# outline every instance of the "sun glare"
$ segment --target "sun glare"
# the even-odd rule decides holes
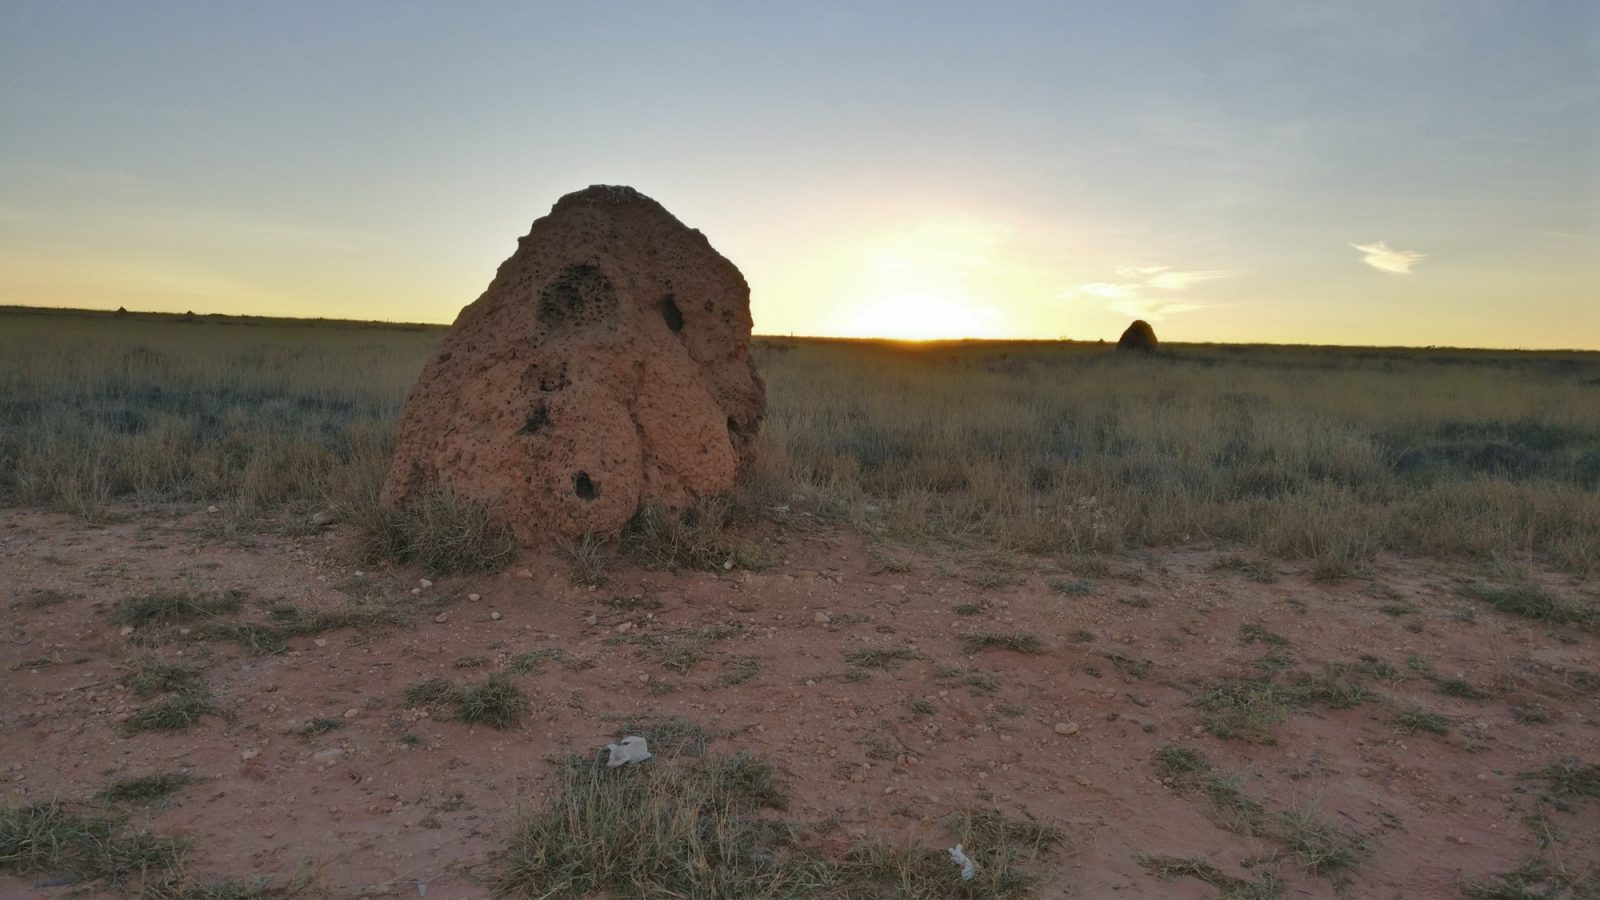
[[[906,294],[890,297],[865,307],[844,327],[845,336],[865,338],[884,338],[909,341],[921,341],[991,337],[995,334],[994,310],[979,310],[965,304],[941,297],[922,294]]]

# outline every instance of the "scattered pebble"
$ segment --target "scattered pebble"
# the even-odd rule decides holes
[[[596,615],[592,614],[585,617],[584,621],[586,625],[592,626],[597,624],[598,619]]]
[[[120,632],[121,636],[126,637],[134,634],[135,630],[134,626],[124,626]]]
[[[445,613],[440,613],[434,617],[434,622],[442,624],[448,622],[448,615]]]
[[[344,719],[355,719],[359,714],[359,710],[356,708],[350,708],[345,711],[343,715]]]
[[[428,579],[424,578],[419,580],[419,587],[425,589],[432,587],[434,583]]]
[[[631,630],[633,627],[633,622],[623,622],[616,626],[615,631],[618,633],[624,633]]]
[[[471,602],[476,602],[481,599],[481,595],[477,593],[469,593],[466,598]]]
[[[251,747],[243,750],[240,755],[243,760],[250,760],[256,758],[260,752],[259,748]]]
[[[503,617],[501,613],[497,611],[491,611],[490,616],[491,620],[498,621],[502,619]]]
[[[814,615],[814,620],[817,624],[826,625],[831,622],[831,617],[825,612],[819,612]]]
[[[325,647],[327,644],[327,640],[323,638],[318,638],[314,640],[315,646],[320,647]]]
[[[1070,722],[1059,722],[1054,725],[1054,730],[1056,734],[1065,736],[1077,734],[1080,730],[1080,726],[1076,723]]]
[[[341,748],[330,748],[314,753],[311,758],[314,762],[325,767],[333,764],[339,761],[345,753]]]

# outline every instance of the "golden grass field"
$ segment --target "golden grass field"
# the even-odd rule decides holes
[[[745,507],[794,507],[896,540],[1059,554],[1202,542],[1249,547],[1282,559],[1309,559],[1326,578],[1350,574],[1379,552],[1468,559],[1505,568],[1541,561],[1581,574],[1600,566],[1600,353],[1258,346],[1173,345],[1157,357],[1128,359],[1099,344],[1049,342],[928,344],[759,338],[755,355],[769,388],[769,410],[758,464],[740,491]],[[369,497],[382,478],[405,393],[445,329],[431,326],[7,309],[0,313],[0,488],[6,503],[56,506],[92,520],[118,500],[218,503],[235,523]]]

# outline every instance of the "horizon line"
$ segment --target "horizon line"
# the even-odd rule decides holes
[[[169,312],[162,311],[55,306],[32,306],[21,304],[0,304],[0,312],[83,314],[94,316],[115,316],[120,313],[132,316],[183,318],[190,317],[218,320],[258,320],[404,328],[452,328],[453,323],[400,320],[289,316],[241,313]],[[782,339],[860,343],[884,343],[917,346],[931,346],[957,344],[1080,344],[1115,346],[1115,340],[1100,338],[1078,338],[1063,336],[1052,338],[1019,338],[973,337],[920,339],[764,332],[752,331],[751,338]],[[1237,342],[1162,340],[1161,345],[1204,347],[1209,346],[1408,350],[1419,350],[1538,353],[1600,353],[1600,347],[1529,348],[1517,346],[1491,347],[1486,346],[1262,342]]]

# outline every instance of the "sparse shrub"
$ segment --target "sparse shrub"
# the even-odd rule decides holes
[[[1476,584],[1463,589],[1467,595],[1483,601],[1500,611],[1554,624],[1600,625],[1600,609],[1575,605],[1565,601],[1541,587],[1526,582],[1507,585]]]
[[[1282,688],[1269,679],[1227,678],[1214,683],[1194,699],[1193,704],[1201,713],[1201,725],[1208,733],[1221,738],[1238,738],[1254,743],[1272,744],[1277,740],[1268,729],[1288,717],[1289,700]]]
[[[374,564],[392,561],[417,563],[432,573],[449,575],[481,571],[498,571],[510,561],[517,547],[511,530],[497,518],[486,504],[442,489],[418,496],[402,510],[390,510],[381,504],[375,494],[350,503],[344,508],[344,518],[354,526],[354,555],[361,563]]]
[[[1283,647],[1289,645],[1289,640],[1268,630],[1262,625],[1258,623],[1245,623],[1240,626],[1240,637],[1242,642],[1246,644],[1260,643],[1274,647]]]
[[[755,814],[761,809],[781,809],[786,801],[765,761],[741,755],[727,758],[683,758],[609,770],[594,756],[571,757],[560,764],[558,794],[541,808],[521,814],[514,823],[499,874],[498,891],[517,896],[574,897],[602,894],[624,896],[740,897],[800,896],[835,883],[831,867],[799,849],[782,829],[769,826]]]
[[[840,874],[869,891],[859,895],[924,898],[1019,898],[1031,895],[1037,879],[1027,867],[1062,843],[1063,835],[1056,827],[1034,821],[1010,819],[992,808],[974,808],[952,817],[945,822],[974,864],[974,879],[964,882],[947,852],[909,843],[870,842],[851,849],[840,868]]]
[[[908,648],[875,648],[866,650],[850,651],[845,654],[846,660],[850,665],[865,669],[885,669],[897,666],[901,663],[916,658],[916,653]]]
[[[992,649],[999,649],[1031,655],[1037,655],[1045,652],[1045,645],[1037,636],[1023,633],[1001,633],[985,632],[961,636],[961,643],[965,653],[974,654]]]
[[[118,819],[81,814],[60,803],[53,802],[0,808],[0,870],[21,874],[47,873],[61,875],[79,882],[103,881],[111,890],[130,893],[146,887],[156,893],[174,886],[180,876],[186,846],[184,842],[128,827]]]
[[[624,529],[622,545],[627,552],[647,568],[672,570],[681,569],[717,570],[738,568],[751,569],[765,568],[771,564],[760,551],[737,536],[734,531],[730,503],[724,498],[710,498],[699,502],[688,510],[676,511],[653,505],[645,506]]]
[[[504,677],[494,676],[480,683],[459,689],[453,698],[457,716],[467,724],[483,724],[499,729],[509,728],[519,723],[529,710],[530,705],[524,693],[514,684]]]
[[[409,686],[402,697],[408,707],[446,710],[459,720],[468,724],[484,724],[497,729],[505,729],[519,724],[529,711],[530,705],[525,694],[504,675],[495,675],[476,684],[461,686],[438,676]]]
[[[185,690],[168,694],[140,708],[123,721],[121,728],[122,733],[129,736],[142,733],[186,730],[204,717],[220,715],[220,711],[206,694],[198,690]]]
[[[1053,579],[1048,583],[1051,590],[1057,593],[1072,596],[1085,596],[1092,595],[1095,591],[1094,584],[1086,579]]]
[[[607,543],[603,537],[595,534],[586,534],[576,539],[562,541],[559,546],[572,567],[572,576],[575,583],[590,586],[599,586],[605,582],[605,574],[610,562]]]
[[[167,664],[152,656],[140,656],[133,664],[131,673],[125,679],[129,687],[141,698],[149,698],[163,693],[192,691],[200,688],[200,676],[197,670],[184,666]]]
[[[1586,764],[1575,758],[1567,758],[1546,766],[1534,772],[1524,773],[1521,777],[1525,779],[1537,779],[1545,782],[1551,795],[1555,797],[1585,797],[1600,800],[1600,764]]]
[[[1399,710],[1394,716],[1394,723],[1407,733],[1425,732],[1436,735],[1443,736],[1449,733],[1451,726],[1449,717],[1417,707]]]
[[[116,780],[103,788],[96,795],[101,799],[113,803],[155,804],[165,801],[174,793],[198,781],[194,775],[185,772],[175,773],[156,773]]]
[[[1461,699],[1476,700],[1486,700],[1490,695],[1465,679],[1457,678],[1435,678],[1434,687],[1437,692],[1444,695]]]
[[[238,591],[219,594],[198,595],[176,591],[163,591],[124,598],[113,610],[112,617],[117,623],[138,627],[182,623],[228,615],[238,611],[243,596]]]
[[[1252,881],[1227,875],[1217,867],[1198,859],[1167,856],[1148,856],[1141,854],[1135,858],[1151,874],[1165,881],[1188,877],[1201,881],[1218,889],[1220,900],[1277,900],[1283,895],[1284,885],[1274,872],[1269,871],[1262,874],[1258,880]]]

